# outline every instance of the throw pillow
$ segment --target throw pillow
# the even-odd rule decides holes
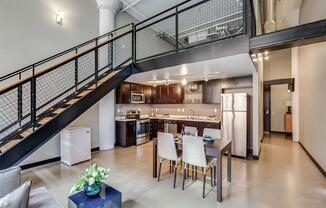
[[[28,206],[29,195],[31,187],[31,180],[29,180],[13,191],[2,198],[0,200],[0,208],[27,208]]]

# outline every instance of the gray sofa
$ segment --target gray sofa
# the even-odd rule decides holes
[[[42,187],[37,189],[31,190],[29,197],[28,206],[30,208],[62,208],[62,207],[51,195],[47,190],[45,187]],[[0,182],[1,186],[0,193],[0,198],[11,192],[15,189],[19,187],[21,183],[21,169],[18,167],[13,167],[8,169],[0,171]]]

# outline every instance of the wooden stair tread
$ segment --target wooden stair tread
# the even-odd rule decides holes
[[[37,123],[43,125],[45,124],[54,118],[52,117],[46,117],[44,118]]]
[[[64,108],[59,108],[53,112],[55,114],[59,114],[63,112],[63,111],[67,109]]]
[[[13,139],[15,140],[12,140],[5,144],[1,147],[0,148],[1,153],[2,153],[8,150],[14,146],[22,140],[17,139]]]
[[[31,134],[32,132],[33,134],[33,132],[32,128],[30,128],[20,134],[20,137],[21,135],[24,139],[25,138]]]
[[[78,99],[73,99],[67,102],[68,105],[72,105],[80,100]]]
[[[80,96],[82,97],[90,93],[92,91],[88,90],[86,90],[82,92],[77,95]]]

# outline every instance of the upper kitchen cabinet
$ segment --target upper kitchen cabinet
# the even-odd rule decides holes
[[[210,104],[216,104],[221,103],[221,81],[219,80],[211,80],[207,82],[204,82],[203,85],[203,103]]]
[[[221,88],[224,89],[228,89],[245,88],[252,87],[252,76],[243,76],[245,77],[240,77],[225,79],[222,80],[221,84]]]
[[[169,85],[169,95],[168,97],[169,103],[174,104],[179,104],[183,103],[184,97],[184,89],[181,85],[177,84],[173,84]]]
[[[144,93],[144,85],[134,83],[130,83],[130,90],[131,92],[135,92]]]
[[[145,98],[145,104],[151,104],[152,102],[152,87],[147,85],[144,85],[143,87],[143,91]]]
[[[123,82],[120,86],[116,88],[116,103],[119,104],[129,104],[131,102],[130,97],[131,99],[130,95],[130,91],[131,87],[130,83]]]

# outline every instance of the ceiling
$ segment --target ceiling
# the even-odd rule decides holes
[[[180,65],[136,74],[132,75],[126,81],[148,85],[152,85],[155,83],[158,85],[166,84],[166,82],[171,83],[181,83],[182,80],[185,79],[189,82],[194,81],[201,81],[207,79],[207,80],[233,77],[249,75],[255,71],[255,68],[248,53],[245,53],[206,61]]]

